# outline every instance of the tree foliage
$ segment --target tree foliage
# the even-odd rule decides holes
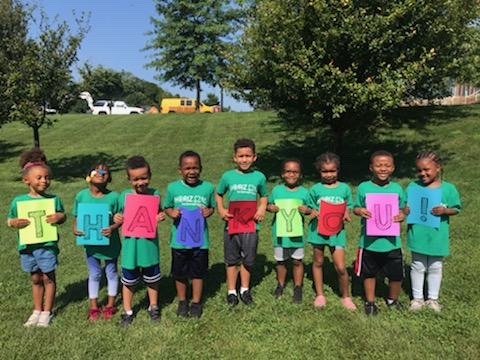
[[[287,126],[298,129],[320,129],[326,126],[333,130],[334,142],[339,146],[346,131],[371,131],[381,123],[386,112],[413,98],[430,98],[446,94],[451,78],[469,78],[467,69],[476,68],[478,74],[479,31],[472,23],[479,15],[479,2],[463,0],[398,0],[394,1],[364,0],[257,0],[253,6],[239,48],[232,54],[231,79],[230,84],[255,106],[271,107],[279,111]]]
[[[219,84],[225,70],[227,49],[229,45],[229,39],[235,31],[234,25],[240,15],[239,8],[232,5],[230,0],[156,0],[156,10],[159,17],[151,19],[154,28],[151,33],[153,37],[146,48],[154,51],[153,60],[147,65],[156,69],[159,73],[159,77],[165,81],[169,81],[186,89],[196,89],[197,97],[197,105],[199,105],[201,88],[199,83],[204,82],[214,86]]]

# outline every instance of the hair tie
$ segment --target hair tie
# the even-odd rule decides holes
[[[41,166],[45,165],[45,162],[41,161],[36,161],[34,162],[28,162],[23,166],[22,170],[24,171],[32,167],[37,166]]]

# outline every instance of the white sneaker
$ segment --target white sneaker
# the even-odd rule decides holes
[[[439,300],[433,299],[428,299],[426,302],[426,306],[430,308],[431,309],[436,312],[440,312],[441,310],[441,306],[438,301]]]
[[[41,312],[35,309],[27,320],[23,325],[26,327],[31,327],[36,326],[39,320]]]
[[[40,314],[37,324],[38,327],[48,327],[53,317],[53,315],[51,312],[47,311],[42,311]]]
[[[425,301],[422,299],[413,299],[410,304],[410,310],[413,311],[418,311],[422,309],[425,305]]]

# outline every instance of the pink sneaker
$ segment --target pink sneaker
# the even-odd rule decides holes
[[[101,310],[97,308],[98,309],[90,309],[88,313],[88,320],[93,322],[98,320],[100,316],[101,312]]]
[[[357,308],[355,304],[353,302],[351,298],[352,297],[346,297],[341,299],[341,302],[344,307],[349,310],[357,310]]]
[[[326,306],[326,299],[324,295],[317,295],[314,302],[314,307],[317,308],[322,308]]]
[[[108,320],[112,318],[113,316],[117,311],[116,307],[104,307],[102,310],[104,320]]]

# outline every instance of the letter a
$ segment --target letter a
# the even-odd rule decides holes
[[[133,219],[127,229],[131,232],[135,230],[134,229],[138,227],[145,228],[147,232],[151,233],[154,232],[154,227],[149,216],[147,208],[144,206],[140,206],[137,210]]]

